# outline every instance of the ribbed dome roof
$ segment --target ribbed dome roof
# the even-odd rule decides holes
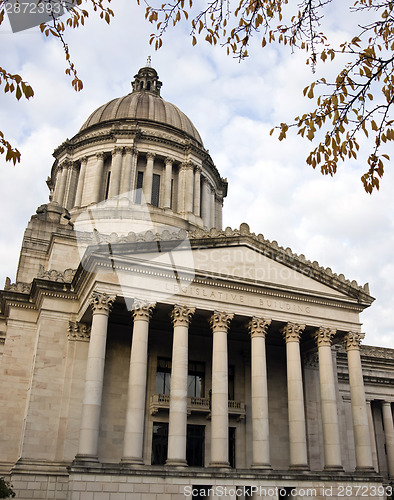
[[[140,69],[132,84],[133,88],[133,92],[123,97],[117,98],[101,106],[92,113],[80,129],[81,132],[94,125],[115,120],[141,120],[155,122],[171,126],[189,135],[202,145],[203,144],[200,136],[190,119],[174,105],[161,98],[160,93],[161,82],[158,79],[157,73],[152,67],[145,67]]]

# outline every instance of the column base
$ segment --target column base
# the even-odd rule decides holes
[[[376,474],[376,471],[373,466],[358,466],[355,468],[355,472],[369,472],[367,473],[375,472]]]
[[[230,468],[230,463],[228,461],[225,461],[221,462],[212,462],[210,463],[210,467],[221,468]]]
[[[333,465],[331,466],[326,466],[324,467],[324,471],[331,472],[343,472],[343,466],[339,465],[335,466]]]
[[[272,470],[272,468],[271,464],[260,464],[256,463],[258,464],[253,464],[252,463],[251,468],[257,470],[255,469],[268,470]]]
[[[309,471],[310,469],[308,464],[293,464],[295,465],[290,465],[289,468],[290,471]]]
[[[142,459],[138,457],[123,457],[121,460],[121,465],[124,466],[141,466],[145,465],[143,459]]]
[[[188,467],[188,464],[186,460],[184,459],[167,459],[166,463],[165,464],[166,466],[175,467]]]
[[[87,467],[101,467],[101,463],[99,461],[97,456],[81,454],[77,454],[74,459],[72,465],[82,466]]]

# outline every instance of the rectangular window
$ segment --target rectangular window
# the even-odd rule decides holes
[[[232,401],[235,400],[235,387],[234,374],[235,370],[233,365],[232,367],[232,365],[228,367],[228,399]]]
[[[187,462],[189,466],[193,466],[204,467],[205,442],[205,426],[197,425],[187,425],[187,437],[186,456]]]
[[[144,173],[142,172],[138,172],[137,177],[136,195],[135,199],[135,203],[137,204],[141,204],[142,196],[143,181],[143,177]]]
[[[188,371],[188,397],[205,397],[205,364],[200,362],[196,362],[190,361]]]
[[[164,394],[169,395],[170,393],[171,365],[171,360],[164,358],[157,358],[157,362],[156,383],[155,394]]]
[[[162,423],[154,422],[153,425],[152,448],[151,465],[164,465],[167,459],[168,445],[168,423]]]
[[[229,427],[229,459],[230,467],[235,468],[235,448],[236,450],[235,443],[235,438],[236,428],[234,427]]]
[[[159,207],[159,203],[160,185],[160,175],[156,174],[153,174],[152,189],[152,193],[151,202],[152,206]]]

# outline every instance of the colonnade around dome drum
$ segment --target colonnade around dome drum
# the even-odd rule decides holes
[[[129,146],[117,146],[109,151],[102,151],[84,156],[75,161],[66,158],[56,167],[52,189],[53,200],[70,211],[81,209],[108,199],[127,197],[131,203],[138,204],[142,203],[179,214],[191,224],[196,226],[221,229],[222,223],[223,190],[215,181],[201,161],[186,160],[182,161],[148,151],[141,151]]]

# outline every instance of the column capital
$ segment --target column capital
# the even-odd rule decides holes
[[[121,147],[114,147],[115,148],[111,151],[112,156],[118,155],[116,154],[121,155],[123,154],[123,148]]]
[[[194,168],[196,174],[201,174],[202,170],[201,166],[197,165],[195,165]]]
[[[180,166],[181,170],[193,170],[194,168],[194,164],[190,161],[184,161],[186,162],[182,162]]]
[[[93,310],[93,314],[104,314],[109,315],[112,309],[113,304],[116,298],[115,296],[111,296],[106,293],[101,293],[94,290],[90,298],[90,304]]]
[[[195,308],[182,305],[175,305],[171,313],[171,316],[174,327],[177,326],[188,326],[195,311]]]
[[[150,159],[154,160],[153,159],[155,158],[156,154],[151,152],[147,152],[146,155],[147,160]]]
[[[387,401],[382,401],[382,406],[390,407],[391,410],[391,402]]]
[[[314,332],[313,337],[315,341],[318,346],[331,346],[332,342],[332,339],[335,335],[337,330],[325,327],[320,327]]]
[[[202,179],[202,183],[205,184],[209,185],[209,179],[208,181],[207,177],[203,176],[200,178]]]
[[[87,163],[88,159],[88,156],[84,156],[79,159],[81,164],[83,163]]]
[[[69,169],[72,168],[73,164],[73,161],[71,159],[67,158],[62,162],[61,167],[62,165],[62,169],[63,168]]]
[[[291,342],[299,342],[302,333],[305,328],[305,325],[300,325],[292,323],[288,323],[283,327],[282,332],[283,336],[286,342],[286,343]]]
[[[103,160],[105,155],[104,152],[99,152],[95,154],[97,155],[96,156],[97,160]]]
[[[132,315],[133,313],[134,320],[144,320],[149,321],[152,315],[153,310],[156,306],[156,302],[150,302],[145,300],[139,299],[135,299],[134,301]]]
[[[227,331],[229,327],[230,323],[234,316],[234,314],[230,314],[223,312],[218,311],[214,311],[214,312],[210,318],[210,324],[213,332],[218,331]]]
[[[125,150],[125,154],[136,154],[137,152],[137,150],[132,146],[127,146],[123,149]]]
[[[271,323],[272,319],[266,319],[257,317],[253,317],[249,323],[247,325],[250,334],[252,338],[255,337],[261,337],[265,338],[267,333],[268,327]]]
[[[354,350],[359,350],[362,339],[365,337],[365,333],[349,332],[344,336],[345,346],[347,351]]]
[[[171,157],[166,157],[164,161],[165,163],[165,165],[170,164],[172,165],[175,161],[175,159]]]

